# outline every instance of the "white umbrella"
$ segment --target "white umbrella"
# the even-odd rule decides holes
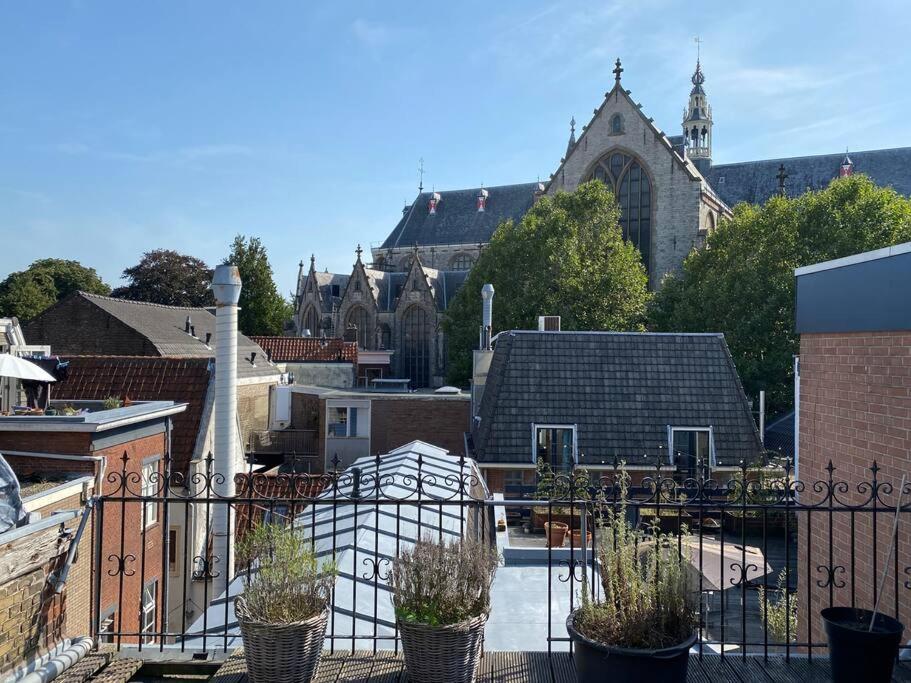
[[[748,582],[761,578],[772,571],[759,548],[726,542],[722,553],[721,543],[717,539],[702,538],[701,547],[699,538],[690,536],[681,540],[683,554],[695,571],[691,579],[698,587],[700,564],[700,549],[701,555],[702,590],[723,590],[733,587],[739,587],[744,579]]]
[[[5,377],[44,382],[56,382],[55,378],[36,364],[29,361],[12,355],[7,353],[0,354],[0,377]]]

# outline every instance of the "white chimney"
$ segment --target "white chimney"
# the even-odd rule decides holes
[[[234,478],[236,467],[237,362],[237,333],[238,303],[241,290],[241,283],[238,268],[232,265],[221,265],[216,267],[211,287],[216,301],[214,435],[214,469],[213,492],[221,499],[235,496]],[[218,558],[220,569],[228,578],[233,576],[233,549],[234,527],[231,506],[226,504],[214,504],[212,517],[213,541],[213,556]]]
[[[492,302],[495,292],[493,285],[488,283],[482,287],[481,294],[483,303],[482,314],[481,345],[480,346],[481,350],[491,350],[492,326]]]
[[[559,332],[561,329],[561,316],[538,316],[538,331],[555,331]]]

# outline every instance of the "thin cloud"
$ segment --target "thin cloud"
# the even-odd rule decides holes
[[[391,43],[401,35],[401,30],[379,22],[372,21],[362,18],[357,18],[351,25],[351,31],[356,40],[367,48],[374,51],[378,50],[385,47]]]

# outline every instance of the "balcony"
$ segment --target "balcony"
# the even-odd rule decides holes
[[[574,681],[572,654],[564,623],[584,591],[597,600],[601,591],[596,549],[603,539],[598,506],[617,506],[620,489],[618,468],[594,472],[583,491],[570,484],[548,499],[489,493],[471,460],[423,452],[419,443],[382,456],[361,459],[345,472],[301,476],[274,496],[241,488],[232,499],[209,495],[210,480],[201,481],[194,497],[210,508],[227,505],[244,525],[256,517],[237,513],[251,506],[270,511],[295,511],[285,517],[313,546],[319,556],[333,559],[339,567],[318,681],[405,681],[400,640],[386,580],[391,559],[424,534],[453,537],[469,535],[497,545],[502,559],[494,581],[479,681]],[[911,506],[908,486],[904,504],[896,511],[897,484],[879,479],[876,464],[860,476],[831,468],[823,481],[799,482],[787,461],[780,469],[746,469],[724,473],[727,478],[681,479],[664,467],[644,474],[630,491],[626,514],[632,523],[646,525],[657,518],[660,525],[678,533],[680,556],[693,565],[693,590],[698,592],[698,639],[690,654],[689,680],[779,681],[829,680],[829,662],[818,610],[829,605],[868,606],[879,597],[881,611],[908,624],[911,619]],[[243,644],[233,611],[233,601],[251,578],[246,566],[224,573],[225,562],[203,549],[199,557],[205,568],[207,610],[192,622],[120,612],[97,634],[121,656],[142,662],[134,681],[171,671],[195,672],[205,680],[238,683],[245,680]],[[120,556],[97,549],[95,615],[104,611],[99,595],[123,594],[123,584],[147,569],[144,556]],[[188,503],[165,489],[137,492],[128,477],[98,501],[100,511],[141,506],[179,507]],[[583,532],[560,548],[547,547],[534,515],[552,520],[562,516]],[[166,591],[177,604],[187,600],[187,580],[169,581]],[[905,661],[896,665],[894,680],[911,681],[911,667]],[[787,613],[795,615],[773,624],[773,610]],[[153,540],[169,555],[167,537]],[[192,556],[196,549],[177,548],[177,552]],[[902,658],[911,654],[911,646],[904,644]]]

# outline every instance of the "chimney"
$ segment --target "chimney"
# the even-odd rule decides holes
[[[494,294],[494,287],[490,283],[483,285],[481,293],[483,303],[482,322],[480,333],[480,349],[473,352],[473,365],[471,395],[471,408],[473,418],[478,415],[479,410],[493,353],[491,348],[492,318],[492,301]],[[473,433],[477,421],[473,419],[471,427]]]
[[[479,192],[477,196],[477,212],[484,212],[486,209],[486,205],[489,194],[488,190],[482,188]]]
[[[434,191],[431,195],[428,205],[430,215],[436,215],[437,206],[441,198],[440,193]]]
[[[255,367],[256,363],[255,362],[257,354],[254,350],[253,352],[251,352],[250,358],[249,360],[251,364]]]
[[[185,320],[185,327],[184,329],[185,333],[190,334],[192,322],[190,316],[188,315]]]
[[[493,285],[488,283],[483,286],[481,291],[482,303],[482,323],[480,345],[481,350],[491,350],[492,324],[492,301],[495,291]]]
[[[195,327],[196,326],[192,325],[190,327],[190,335],[195,338],[196,336],[195,331]]]
[[[234,496],[235,492],[234,478],[235,474],[237,439],[236,429],[237,407],[237,368],[238,306],[241,284],[238,268],[232,265],[218,265],[215,270],[211,287],[216,303],[216,323],[215,340],[216,344],[214,426],[214,471],[213,490],[218,497],[227,498]],[[234,536],[234,527],[230,505],[215,505],[213,512],[213,553],[226,576],[233,576],[233,553],[231,549]]]
[[[559,332],[561,329],[561,316],[538,316],[538,331],[554,331]]]

